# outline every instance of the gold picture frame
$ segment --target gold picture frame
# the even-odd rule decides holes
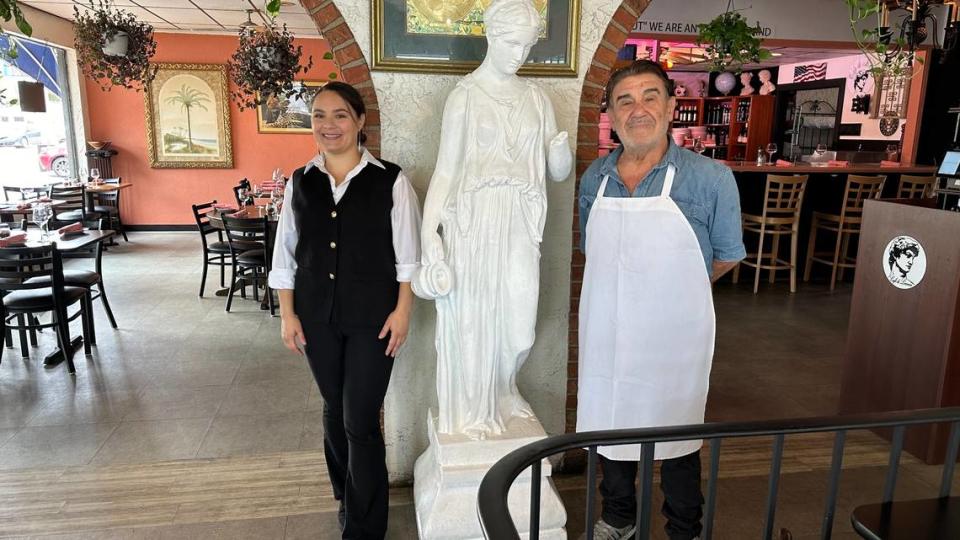
[[[227,71],[226,66],[219,64],[156,63],[157,75],[144,92],[149,160],[151,168],[233,168],[233,163]]]
[[[478,67],[486,52],[486,41],[482,27],[482,13],[492,0],[445,0],[442,4],[421,0],[373,0],[371,23],[373,70],[450,74],[467,74]],[[577,77],[578,71],[580,0],[533,0],[545,17],[545,28],[541,38],[531,51],[527,61],[519,70],[520,75],[543,77]],[[430,20],[426,23],[410,22],[417,17]],[[421,10],[429,10],[428,15],[421,14]]]
[[[257,107],[258,132],[266,134],[308,134],[312,133],[311,124],[311,113],[309,99],[312,94],[306,94],[303,98],[295,97],[291,99],[277,100],[268,99]],[[304,88],[322,88],[328,81],[294,81],[294,85],[297,89]]]

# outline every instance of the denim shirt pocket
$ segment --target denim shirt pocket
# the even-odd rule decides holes
[[[689,200],[673,198],[673,199],[683,214],[689,221],[695,232],[704,233],[708,231],[708,219],[706,207],[700,203]]]

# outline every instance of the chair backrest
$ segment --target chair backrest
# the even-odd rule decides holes
[[[4,195],[6,201],[23,201],[23,194],[20,187],[12,186],[3,186]]]
[[[50,197],[55,200],[64,201],[64,204],[55,207],[54,211],[58,214],[75,210],[80,210],[82,216],[84,221],[86,212],[85,203],[85,191],[83,186],[70,187],[62,186],[53,186],[50,190]]]
[[[925,176],[907,175],[905,174],[900,176],[900,181],[897,198],[924,198],[929,196],[936,181],[937,177],[932,175],[930,176]]]
[[[844,201],[841,213],[841,217],[848,216],[857,216],[862,213],[864,201],[868,199],[878,199],[882,191],[883,186],[886,180],[886,175],[868,176],[850,174],[847,178]]]
[[[97,193],[96,197],[99,203],[117,207],[119,206],[119,201],[121,190],[118,190],[110,192]],[[121,180],[121,177],[103,179],[103,184],[117,185],[121,185]]]
[[[238,217],[228,214],[223,214],[222,218],[225,234],[230,245],[231,251],[234,255],[238,254],[243,250],[238,247],[235,249],[236,242],[249,242],[254,241],[263,242],[266,236],[267,230],[267,217]]]
[[[198,228],[205,245],[206,241],[206,235],[212,232],[219,232],[219,230],[210,223],[210,219],[208,214],[214,210],[214,206],[218,201],[216,199],[205,203],[191,205],[192,211]]]
[[[243,178],[237,185],[232,188],[238,206],[242,206],[242,201],[241,203],[239,192],[242,188],[243,189],[251,190],[251,184],[247,178]]]
[[[38,280],[28,283],[31,278],[49,276],[53,283],[55,295],[62,294],[63,286],[63,274],[61,257],[54,244],[48,244],[34,247],[12,247],[0,248],[0,288],[6,291],[37,289],[50,287],[50,281]]]
[[[767,174],[763,212],[763,217],[789,217],[798,218],[806,185],[809,175],[794,175],[790,176]]]

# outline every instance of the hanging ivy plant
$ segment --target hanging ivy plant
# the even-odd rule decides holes
[[[898,77],[913,75],[913,61],[922,62],[910,48],[905,36],[894,37],[889,27],[882,26],[882,13],[881,2],[877,0],[845,0],[849,13],[849,24],[858,47],[870,63],[869,71],[878,82],[887,76]],[[876,16],[876,24],[862,30],[857,29],[863,22]]]
[[[0,17],[5,21],[14,20],[18,30],[26,36],[32,36],[32,27],[27,21],[19,7],[16,0],[0,0]],[[9,48],[0,52],[0,55],[12,60],[17,58],[17,46],[15,38],[11,36],[8,38]],[[0,105],[15,105],[19,101],[16,99],[8,99],[5,94],[6,89],[0,89]],[[4,33],[2,28],[0,28],[0,34]]]
[[[237,88],[231,91],[231,96],[241,109],[254,108],[264,103],[272,96],[282,96],[287,99],[304,97],[309,90],[305,87],[295,88],[294,81],[297,75],[308,71],[313,65],[312,56],[308,57],[306,66],[301,66],[302,46],[294,46],[293,42],[294,36],[287,30],[286,25],[278,26],[272,21],[263,31],[241,28],[239,35],[239,45],[229,63],[230,76]],[[279,0],[275,0],[277,6],[279,10]],[[270,3],[267,7],[269,13]]]
[[[111,9],[109,0],[89,0],[89,11],[81,12],[78,7],[74,6],[75,47],[84,73],[99,84],[102,90],[109,91],[114,85],[139,91],[156,76],[156,67],[149,64],[156,51],[157,44],[153,37],[153,28],[150,24],[138,21],[133,14],[117,9]]]
[[[698,25],[698,35],[695,43],[700,46],[706,45],[705,51],[712,72],[732,71],[741,72],[743,64],[760,62],[771,57],[770,51],[761,47],[761,38],[762,30],[759,25],[755,26],[748,25],[746,20],[743,16],[728,5],[728,11],[718,16],[708,23]]]

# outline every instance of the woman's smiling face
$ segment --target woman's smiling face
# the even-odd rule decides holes
[[[314,100],[312,112],[312,129],[315,140],[321,151],[333,154],[340,154],[358,145],[358,135],[362,128],[365,119],[364,115],[357,116],[349,104],[334,91],[319,92]]]

